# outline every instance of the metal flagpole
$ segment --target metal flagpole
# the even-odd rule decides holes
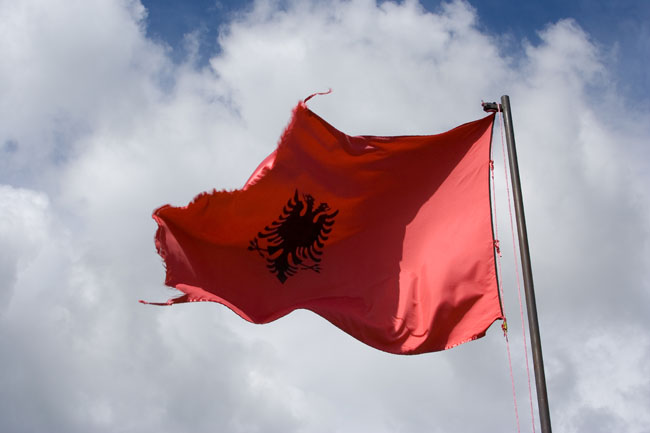
[[[540,422],[542,433],[551,433],[551,424],[540,336],[529,248],[518,165],[509,96],[503,94],[499,108],[496,103],[484,103],[484,111],[492,111],[501,110],[503,114],[511,177],[518,233],[524,288],[525,293],[535,376]]]

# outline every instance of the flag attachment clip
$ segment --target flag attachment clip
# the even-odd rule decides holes
[[[501,257],[501,254],[499,240],[494,239],[494,247],[496,250],[497,254]]]

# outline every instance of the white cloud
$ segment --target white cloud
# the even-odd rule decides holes
[[[282,9],[272,2],[258,1],[250,12],[239,15],[220,36],[221,52],[202,70],[191,61],[174,67],[166,49],[144,37],[144,9],[136,1],[0,2],[0,143],[2,151],[0,201],[2,256],[3,293],[8,299],[0,313],[0,426],[9,431],[227,431],[231,432],[486,431],[514,429],[509,377],[500,329],[491,329],[485,339],[439,354],[410,357],[392,356],[367,348],[309,312],[298,312],[266,326],[251,326],[223,307],[210,304],[157,308],[139,305],[136,299],[165,300],[173,294],[162,288],[163,269],[154,251],[152,209],[165,203],[184,204],[202,190],[240,187],[257,163],[274,147],[295,103],[312,92],[333,88],[334,94],[310,100],[311,108],[349,134],[433,133],[481,116],[479,101],[511,93],[536,281],[554,427],[567,432],[596,431],[606,425],[612,431],[642,432],[648,422],[642,409],[650,403],[642,372],[649,345],[644,336],[649,285],[648,270],[648,113],[626,109],[591,39],[572,21],[561,21],[541,30],[541,44],[525,46],[521,59],[502,55],[497,37],[477,30],[475,12],[463,1],[446,5],[433,15],[414,2],[294,2]],[[529,428],[522,349],[512,346],[523,431]],[[513,343],[520,334],[511,277],[506,297]],[[502,223],[502,245],[508,253],[509,234]]]
[[[54,1],[46,3],[35,1],[2,2],[3,25],[0,36],[0,51],[4,57],[0,69],[0,130],[3,134],[3,141],[12,140],[15,150],[1,162],[4,176],[12,176],[13,181],[42,184],[44,172],[82,150],[75,147],[77,139],[113,125],[128,124],[143,100],[159,92],[160,83],[167,75],[166,59],[161,48],[142,37],[143,7],[136,1],[115,2],[111,1]]]
[[[0,273],[3,277],[3,282],[0,288],[0,294],[5,301],[0,308],[0,313],[10,304],[13,296],[13,290],[20,273],[24,272],[29,269],[29,266],[42,248],[47,238],[49,202],[47,196],[41,193],[24,189],[14,188],[7,185],[0,185],[0,243],[3,247],[0,251]]]

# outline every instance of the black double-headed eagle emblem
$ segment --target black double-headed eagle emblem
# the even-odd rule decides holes
[[[316,206],[314,198],[308,194],[299,194],[297,189],[294,194],[283,208],[282,214],[249,242],[248,251],[256,251],[266,260],[268,269],[283,283],[291,276],[295,275],[300,270],[310,270],[319,273],[323,250],[339,210],[331,210],[327,203],[321,203]]]

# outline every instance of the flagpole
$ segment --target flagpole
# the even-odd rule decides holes
[[[511,177],[518,233],[520,252],[529,326],[535,376],[540,422],[542,433],[551,433],[551,424],[540,336],[530,256],[519,172],[509,96],[502,95],[500,107],[496,107],[497,104],[484,103],[485,111],[495,111],[500,108],[503,114]]]

